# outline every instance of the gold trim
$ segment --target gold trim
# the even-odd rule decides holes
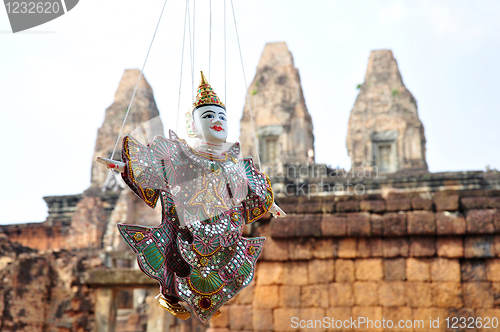
[[[222,246],[220,244],[212,253],[208,254],[201,254],[194,245],[194,243],[192,246],[194,251],[198,254],[203,257],[207,257],[212,255],[218,251]]]
[[[212,292],[208,293],[204,293],[198,290],[192,285],[190,280],[188,279],[187,281],[191,290],[192,290],[197,293],[201,295],[212,295],[220,291],[225,285],[225,283],[224,283],[216,290]]]

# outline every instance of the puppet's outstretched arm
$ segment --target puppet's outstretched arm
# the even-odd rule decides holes
[[[126,164],[122,162],[100,157],[97,157],[96,161],[104,165],[109,169],[113,169],[119,171],[120,173],[124,173]]]

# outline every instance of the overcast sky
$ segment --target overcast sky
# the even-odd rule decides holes
[[[265,42],[286,41],[300,73],[307,106],[313,119],[317,162],[348,169],[350,165],[345,144],[349,114],[357,94],[356,85],[363,82],[370,50],[392,49],[405,84],[416,99],[427,141],[427,162],[431,172],[473,170],[484,170],[487,165],[500,170],[499,142],[500,106],[500,1],[292,1],[234,0],[234,4],[247,81],[251,83]],[[1,160],[0,223],[41,222],[48,216],[43,196],[77,194],[89,187],[90,169],[97,130],[102,124],[105,109],[112,104],[116,88],[125,69],[142,67],[164,0],[82,0],[73,10],[51,22],[17,34],[12,34],[4,6],[0,10],[0,118]],[[144,72],[153,89],[165,128],[175,129],[180,78],[181,55],[185,1],[169,0]],[[223,0],[212,0],[212,47],[210,84],[227,105],[230,122],[230,140],[237,141],[239,134],[239,120],[243,109],[245,89],[230,5],[227,1],[227,98],[224,94],[223,22]],[[195,16],[194,68],[208,73],[209,2],[197,0]],[[189,49],[186,45],[181,100],[181,116],[191,103],[191,71]],[[181,123],[179,133],[184,136],[184,129]]]

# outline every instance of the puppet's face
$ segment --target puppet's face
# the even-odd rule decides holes
[[[220,144],[225,142],[228,134],[228,129],[227,125],[226,112],[224,108],[213,105],[201,106],[195,110],[193,115],[196,129],[196,131],[207,143]]]

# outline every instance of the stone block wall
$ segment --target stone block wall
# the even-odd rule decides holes
[[[258,263],[254,282],[224,307],[222,317],[210,321],[210,332],[221,332],[231,330],[279,331],[308,330],[307,323],[316,324],[314,331],[334,330],[415,331],[466,331],[446,327],[446,318],[464,317],[470,322],[477,317],[500,319],[500,191],[444,191],[436,193],[414,193],[342,197],[286,198],[278,202],[289,214],[287,218],[264,221],[253,229],[253,236],[267,236],[263,254]],[[329,328],[324,322],[325,317],[343,321],[363,317],[372,320],[411,323],[412,328],[365,328],[366,324],[351,328]],[[476,328],[467,331],[497,331],[490,322],[490,329]],[[302,321],[303,328],[293,328]],[[422,325],[414,329],[417,320]]]

